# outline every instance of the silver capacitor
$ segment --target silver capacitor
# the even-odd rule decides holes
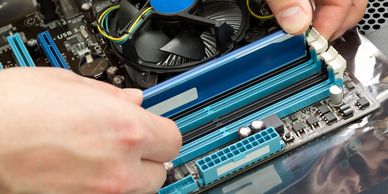
[[[90,2],[86,2],[82,4],[81,7],[84,17],[85,21],[89,23],[93,23],[95,21],[96,17],[96,12],[94,8],[92,3]]]
[[[341,106],[343,103],[344,94],[343,89],[338,86],[335,85],[335,86],[330,87],[330,104],[336,107]]]
[[[265,129],[265,123],[263,121],[259,120],[256,120],[252,122],[249,127],[253,130],[253,133],[256,133],[264,129]]]
[[[107,77],[109,81],[113,82],[114,77],[118,74],[119,70],[119,68],[115,66],[110,66],[106,71]]]
[[[121,75],[118,75],[114,77],[112,81],[112,84],[117,87],[122,88],[126,87],[125,86],[125,77]]]
[[[238,130],[238,134],[240,139],[243,139],[250,136],[252,133],[252,129],[248,127],[243,127]]]

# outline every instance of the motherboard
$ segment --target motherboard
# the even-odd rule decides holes
[[[279,29],[275,21],[268,11],[264,1],[251,1],[251,6],[258,9],[259,19],[254,20],[246,14],[246,9],[243,3],[237,0],[229,1],[206,1],[202,3],[197,2],[195,7],[200,13],[190,16],[158,19],[160,13],[153,11],[149,11],[147,16],[143,14],[144,7],[148,6],[149,1],[69,0],[64,1],[50,0],[32,0],[35,11],[8,24],[0,27],[0,45],[1,67],[6,68],[21,66],[33,67],[38,66],[44,66],[64,68],[86,77],[110,83],[121,88],[128,87],[134,87],[145,89],[197,66],[202,63],[261,38]],[[117,41],[113,34],[117,35],[125,29],[112,29],[124,25],[129,26],[134,25],[136,17],[143,17],[142,22],[138,20],[138,29],[130,34],[132,38],[127,38],[123,41]],[[203,23],[204,27],[197,27],[197,22],[192,20],[217,23],[226,26],[218,36],[223,36],[225,40],[218,40],[214,30],[219,28],[211,26],[207,23]],[[226,10],[219,9],[217,5],[226,6]],[[14,39],[15,44],[9,44],[10,39]],[[226,43],[220,48],[221,41]],[[202,50],[196,53],[191,50]]]
[[[264,0],[47,0],[32,0],[33,9],[30,13],[0,26],[0,69],[45,67],[60,68],[93,79],[108,83],[120,88],[134,87],[145,89],[143,107],[151,112],[175,120],[183,136],[183,146],[179,154],[173,161],[167,162],[168,176],[160,194],[204,193],[219,184],[242,174],[270,160],[319,138],[374,111],[379,107],[379,103],[365,91],[362,85],[346,71],[346,60],[314,28],[310,28],[304,35],[292,36],[281,30]]]

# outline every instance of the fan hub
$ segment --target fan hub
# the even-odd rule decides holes
[[[171,15],[172,14],[176,14],[184,11],[187,10],[193,6],[194,6],[197,0],[150,0],[151,5],[153,8],[154,9],[161,14]]]

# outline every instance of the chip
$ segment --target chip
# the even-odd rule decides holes
[[[336,116],[332,113],[330,113],[332,112],[328,113],[323,116],[327,123],[329,123],[329,124],[337,121],[337,120]]]

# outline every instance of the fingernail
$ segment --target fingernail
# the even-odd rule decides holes
[[[284,30],[289,33],[292,34],[303,32],[305,26],[310,22],[308,17],[305,12],[302,8],[298,6],[294,6],[286,9],[280,13],[277,18],[279,23],[283,29]]]

